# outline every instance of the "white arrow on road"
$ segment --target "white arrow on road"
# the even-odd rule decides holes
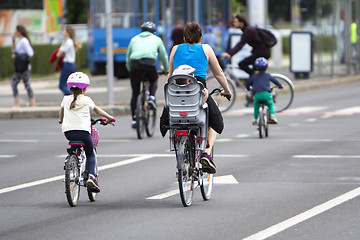
[[[226,175],[224,176],[214,177],[214,184],[238,184],[238,181],[231,175]],[[149,197],[145,199],[152,200],[159,200],[163,199],[179,194],[179,189],[174,190],[170,191],[160,194],[150,197]]]

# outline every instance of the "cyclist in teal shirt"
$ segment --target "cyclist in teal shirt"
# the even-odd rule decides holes
[[[163,66],[163,70],[166,74],[168,71],[168,59],[166,50],[161,38],[155,35],[156,27],[154,23],[150,22],[146,22],[141,25],[142,33],[139,34],[132,38],[128,47],[126,58],[126,67],[130,73],[130,77],[132,90],[132,95],[130,105],[131,105],[132,121],[131,127],[136,129],[136,124],[135,113],[137,98],[140,92],[141,82],[144,81],[144,76],[150,83],[150,101],[155,108],[156,106],[156,100],[155,95],[157,88],[157,83],[158,75],[156,67],[156,60],[159,53],[159,55]]]
[[[267,101],[267,105],[269,109],[270,117],[270,124],[277,124],[277,120],[275,116],[274,104],[273,99],[271,94],[270,81],[282,89],[283,87],[279,81],[273,77],[269,73],[265,73],[268,66],[268,62],[266,58],[260,57],[255,60],[254,65],[255,68],[258,72],[252,75],[247,81],[246,86],[248,90],[252,89],[254,102],[253,101],[254,113],[253,125],[255,125],[259,114],[259,109],[260,105],[258,101],[263,100]]]

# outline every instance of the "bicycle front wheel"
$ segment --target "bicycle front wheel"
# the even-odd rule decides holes
[[[80,177],[80,171],[78,163],[78,158],[75,154],[71,154],[73,155],[68,156],[65,164],[65,189],[66,195],[68,202],[71,207],[75,207],[78,203],[79,198],[80,194],[80,185],[79,181]]]
[[[281,112],[289,108],[293,101],[294,97],[294,86],[291,80],[287,77],[281,74],[273,73],[274,74],[270,74],[281,83],[283,87],[283,89],[273,88],[272,94],[274,103],[275,111],[277,113]],[[274,85],[271,81],[271,86],[275,86]]]
[[[230,102],[226,97],[222,97],[219,92],[217,92],[211,95],[214,100],[218,103],[218,106],[221,112],[225,112],[229,110],[233,105],[235,101],[236,97],[236,90],[235,86],[233,82],[227,78],[227,81],[230,89],[233,95],[232,96],[230,100]],[[211,91],[216,88],[222,88],[218,81],[217,80],[213,75],[206,80],[207,89],[210,91]]]
[[[147,104],[146,119],[146,133],[148,137],[152,137],[154,135],[156,123],[156,108]]]
[[[211,196],[213,186],[213,182],[214,174],[210,174],[206,172],[201,172],[201,183],[200,187],[202,196],[205,201],[209,200]],[[212,148],[211,156],[213,157],[213,150]]]
[[[136,111],[136,127],[138,140],[144,138],[145,130],[146,127],[145,122],[145,118],[144,99],[144,94],[142,93],[141,92],[138,96],[137,100]]]
[[[181,163],[181,167],[178,171],[178,179],[180,195],[181,200],[184,207],[188,207],[192,204],[193,194],[193,167],[194,157],[193,150],[191,146],[190,139],[187,137],[182,137],[180,141],[178,150],[177,159]]]

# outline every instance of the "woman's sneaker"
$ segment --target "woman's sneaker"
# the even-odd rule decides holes
[[[201,157],[200,162],[202,165],[202,170],[211,174],[215,174],[216,172],[216,167],[213,161],[212,156],[211,156],[205,152],[204,152]]]
[[[100,188],[94,175],[90,174],[89,175],[88,179],[86,183],[87,188],[90,192],[94,192],[96,193],[100,192]]]

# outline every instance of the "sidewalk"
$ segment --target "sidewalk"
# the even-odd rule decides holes
[[[21,82],[18,86],[20,94],[20,103],[21,107],[17,108],[12,108],[13,102],[10,80],[0,81],[0,119],[13,119],[36,118],[57,118],[61,101],[63,97],[62,93],[58,88],[58,76],[54,76],[43,78],[32,78],[31,85],[35,94],[37,105],[36,107],[27,107],[28,100],[25,88]],[[108,106],[108,92],[106,74],[99,76],[91,76],[91,84],[87,92],[88,96],[92,97],[96,104],[113,115],[117,116],[122,115],[130,115],[130,108],[129,104],[131,95],[130,79],[119,79],[114,78],[114,106]],[[316,76],[316,74],[311,74],[310,79],[294,80],[292,75],[287,70],[280,72],[293,79],[295,87],[295,92],[304,91],[311,89],[319,88],[360,81],[360,75],[342,76],[338,76],[333,78],[321,76]],[[163,87],[167,77],[162,75],[159,79],[157,94],[157,101],[160,108],[164,103]],[[268,69],[273,73],[277,70]]]

